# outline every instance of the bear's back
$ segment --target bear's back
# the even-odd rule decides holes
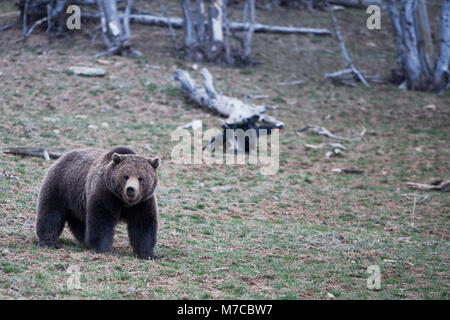
[[[62,201],[65,205],[65,208],[80,218],[84,219],[85,213],[85,190],[88,174],[96,167],[98,163],[102,161],[106,152],[105,150],[97,149],[81,149],[71,151],[63,155],[50,169],[47,175],[47,183],[54,184],[55,188],[58,192]]]

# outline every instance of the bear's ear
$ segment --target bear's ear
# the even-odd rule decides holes
[[[120,155],[116,153],[114,153],[111,158],[114,163],[114,164],[118,164],[119,163],[123,160],[123,156]]]
[[[157,158],[149,158],[148,161],[152,166],[155,170],[156,169],[159,167],[161,161],[159,157],[155,157]]]

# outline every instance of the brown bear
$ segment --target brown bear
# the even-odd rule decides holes
[[[158,181],[156,170],[161,162],[159,158],[146,158],[136,155],[134,151],[125,147],[117,147],[109,151],[94,149],[83,149],[71,151],[64,155],[54,164],[49,169],[44,179],[39,193],[37,209],[36,230],[40,246],[59,248],[57,240],[63,230],[66,220],[72,233],[79,242],[99,253],[111,251],[115,226],[120,221],[126,221],[130,243],[135,254],[141,259],[154,259],[154,247],[156,242],[157,228],[157,205],[155,191]]]

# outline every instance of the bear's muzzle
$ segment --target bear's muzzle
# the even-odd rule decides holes
[[[139,194],[139,182],[137,178],[136,177],[132,177],[128,179],[126,184],[124,188],[124,197],[127,202],[133,202],[138,198]]]

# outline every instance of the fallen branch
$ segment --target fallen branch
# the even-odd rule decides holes
[[[373,5],[377,5],[381,7],[383,1],[379,0],[329,0],[330,3],[335,4],[342,5],[347,7],[351,7],[361,9],[367,9],[368,6]]]
[[[34,23],[31,27],[24,35],[22,41],[24,41],[29,37],[36,27],[43,23],[44,22],[48,21],[48,18],[46,17],[40,19],[35,22]]]
[[[304,82],[300,80],[293,80],[295,81],[285,82],[280,82],[276,84],[279,86],[293,86],[303,84]]]
[[[416,183],[412,182],[408,182],[407,185],[410,189],[420,190],[429,191],[436,191],[449,192],[450,190],[450,180],[439,180],[431,184]]]
[[[355,86],[355,76],[352,69],[344,69],[333,73],[329,73],[325,74],[325,78],[328,79],[332,80],[334,83],[347,85],[350,86]],[[374,75],[368,75],[361,71],[361,75],[366,79],[366,81],[378,84],[381,84],[385,82],[378,74]]]
[[[335,135],[326,129],[322,127],[314,125],[308,125],[299,129],[299,132],[306,131],[319,135],[322,135],[331,139],[337,140],[350,141],[358,141],[362,139],[360,138],[347,138]]]
[[[57,159],[61,157],[62,153],[57,151],[48,151],[47,149],[38,147],[11,147],[2,150],[3,154],[8,154],[26,156],[34,157],[43,158],[47,160],[53,159]]]
[[[344,75],[344,74],[353,73],[356,78],[366,86],[370,88],[370,86],[365,79],[361,73],[357,70],[348,54],[342,37],[338,26],[336,18],[332,10],[329,10],[334,29],[341,48],[342,54],[347,63],[347,69],[330,74],[326,74],[326,78],[333,78]]]
[[[338,143],[322,143],[318,145],[306,144],[305,145],[306,148],[316,150],[321,150],[326,148],[335,149],[346,150],[346,149],[342,144]]]
[[[10,23],[12,24],[7,24],[3,26],[0,27],[0,32],[10,29],[14,26],[15,23]]]
[[[347,169],[333,168],[332,171],[338,173],[355,174],[364,174],[364,172],[363,170],[355,169]]]

